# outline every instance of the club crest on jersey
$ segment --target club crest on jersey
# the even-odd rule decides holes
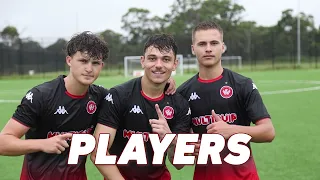
[[[97,107],[95,102],[91,100],[91,101],[88,102],[86,108],[87,112],[90,114],[96,113],[95,112],[97,108]]]
[[[220,90],[220,94],[223,98],[227,99],[231,97],[232,97],[233,93],[233,89],[229,86],[223,86]]]
[[[169,106],[165,106],[163,109],[163,114],[166,119],[172,119],[174,115],[174,109],[173,108]]]

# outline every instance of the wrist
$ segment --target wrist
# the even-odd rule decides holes
[[[240,134],[240,133],[244,134],[248,134],[249,136],[250,132],[248,132],[248,127],[246,126],[235,125],[231,125],[232,129],[233,135],[236,134]]]
[[[44,146],[43,148],[44,141],[43,143],[44,139],[34,139],[36,140],[31,140],[32,142],[31,141],[32,147],[31,145],[32,150],[36,151],[40,151],[44,152]]]

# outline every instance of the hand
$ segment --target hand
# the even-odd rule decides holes
[[[234,126],[232,125],[230,125],[225,122],[216,114],[214,110],[212,110],[212,117],[215,121],[215,122],[207,126],[207,133],[209,134],[213,134],[213,133],[222,135],[225,139],[227,139],[234,134],[235,134],[234,130]]]
[[[167,83],[169,84],[169,86],[166,91],[165,94],[170,95],[171,93],[171,95],[175,93],[176,91],[176,85],[175,80],[171,77],[170,77]]]
[[[195,149],[193,153],[188,153],[188,155],[192,155],[197,157],[199,153],[200,146],[201,142],[201,140],[196,141],[198,142],[191,142],[187,144],[190,145],[194,145]]]
[[[150,119],[149,122],[152,128],[152,132],[155,133],[159,134],[161,140],[162,139],[163,139],[166,134],[168,133],[168,134],[172,133],[167,123],[167,121],[164,117],[160,109],[158,104],[156,104],[155,107],[156,110],[158,115],[159,120],[155,119]]]
[[[61,154],[65,149],[69,147],[69,145],[66,140],[72,137],[72,135],[71,133],[67,133],[65,134],[59,135],[46,139],[44,139],[41,143],[41,151],[45,152],[46,153],[52,153]]]

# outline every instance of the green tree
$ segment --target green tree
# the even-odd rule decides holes
[[[17,27],[11,26],[6,26],[1,32],[1,37],[5,43],[6,45],[11,46],[14,40],[15,41],[19,36],[19,34],[16,28]]]

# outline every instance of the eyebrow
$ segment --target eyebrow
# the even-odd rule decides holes
[[[102,62],[102,60],[92,59],[91,61],[94,62]],[[77,60],[81,61],[82,60],[90,61],[91,60],[89,59],[83,58],[81,58]]]
[[[212,40],[208,42],[216,42],[220,43],[220,41],[216,40]],[[204,43],[207,43],[207,41],[200,41],[196,44]]]
[[[146,57],[158,57],[156,55],[152,54],[151,54]],[[171,58],[171,56],[165,55],[166,56],[162,56],[162,58]]]

